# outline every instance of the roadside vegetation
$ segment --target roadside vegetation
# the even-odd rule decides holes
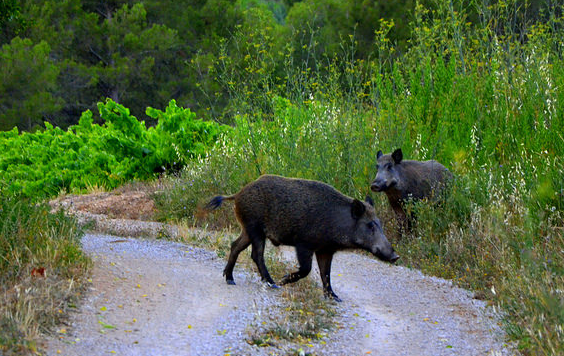
[[[57,327],[68,315],[69,310],[74,309],[87,280],[86,273],[91,262],[82,252],[79,239],[82,234],[74,219],[65,216],[62,212],[50,213],[48,205],[31,205],[27,200],[0,196],[0,354],[5,355],[17,355],[37,353],[42,347],[36,343],[42,334]],[[62,333],[66,332],[64,327],[57,330]]]
[[[227,32],[215,27],[209,37],[183,39],[194,47],[178,49],[178,36],[196,35],[197,28],[178,33],[156,25],[149,9],[158,8],[158,1],[102,8],[96,1],[84,7],[79,1],[65,1],[61,11],[53,11],[53,1],[30,2],[1,25],[33,38],[32,43],[15,37],[2,46],[2,69],[17,62],[27,69],[26,55],[37,52],[47,59],[50,49],[44,41],[79,8],[86,12],[68,27],[85,30],[71,32],[93,38],[120,23],[132,25],[130,36],[116,31],[112,41],[85,42],[79,37],[59,37],[91,47],[71,56],[65,41],[50,42],[55,58],[76,58],[65,62],[35,61],[48,84],[36,84],[16,103],[2,104],[1,123],[37,131],[34,135],[11,130],[0,135],[0,190],[12,207],[0,212],[17,214],[10,221],[24,221],[22,215],[36,217],[22,228],[10,228],[2,241],[26,241],[14,236],[50,236],[53,229],[45,221],[63,221],[63,215],[50,215],[43,207],[22,203],[12,196],[20,191],[38,200],[65,191],[114,187],[129,180],[156,178],[156,166],[179,171],[162,179],[164,188],[155,196],[159,219],[212,228],[236,227],[233,215],[228,209],[205,217],[199,207],[214,195],[235,193],[245,184],[266,173],[321,180],[354,197],[374,196],[389,239],[394,243],[404,265],[450,279],[471,290],[501,311],[505,329],[524,355],[564,355],[564,63],[564,10],[561,4],[509,0],[490,3],[455,1],[410,2],[404,12],[365,11],[354,1],[335,2],[318,0],[290,2],[238,1],[221,11],[212,11],[225,2],[195,6],[185,13],[224,24]],[[400,239],[393,214],[384,195],[370,192],[369,186],[376,173],[376,151],[390,152],[401,146],[405,159],[436,159],[449,168],[456,178],[443,204],[416,203],[408,207],[419,217],[412,233]],[[155,98],[162,107],[177,93],[184,108],[193,98],[196,114],[231,125],[228,129],[212,123],[196,153],[184,145],[194,136],[147,138],[158,130],[141,125],[120,102],[144,106],[142,98]],[[24,264],[10,244],[1,254],[3,289],[9,291],[22,279],[34,282],[30,272],[48,262]],[[98,98],[86,97],[78,86],[91,93],[94,87],[115,100],[100,104],[100,117],[86,112],[77,124],[67,116],[79,107],[90,108]],[[78,125],[68,131],[18,119],[18,104],[41,110],[26,112],[26,117],[49,119],[63,111],[61,123]],[[115,146],[123,150],[118,158],[107,157],[86,170],[79,156],[66,156],[72,151],[101,155],[98,149]],[[74,147],[84,124],[96,132],[98,143],[85,151]],[[56,145],[50,156],[40,160],[26,150],[52,152],[34,142],[65,142],[61,137],[73,137],[70,146]],[[104,113],[125,118],[112,132],[118,141],[99,141],[103,131],[112,128]],[[8,344],[32,348],[30,332],[13,333]],[[46,98],[37,93],[60,82],[74,85],[63,94],[53,88]],[[273,329],[253,338],[258,344],[283,335]],[[170,115],[151,108],[144,113],[153,123]],[[23,20],[32,15],[55,23],[30,25]],[[157,147],[176,148],[157,163]],[[44,162],[58,162],[57,154],[74,165],[42,166]],[[97,178],[72,171],[77,167],[88,172],[100,170]],[[169,24],[203,23],[162,17]],[[19,330],[26,323],[17,320],[3,330]],[[157,80],[148,74],[161,67],[167,68]],[[42,254],[22,244],[21,250],[34,256]],[[80,266],[88,265],[78,253],[72,260]],[[165,83],[143,89],[138,82]],[[150,53],[155,56],[142,62],[138,53]],[[164,39],[160,44],[150,40],[156,33]],[[59,180],[53,172],[78,179]],[[54,239],[45,248],[55,254]],[[353,17],[335,16],[345,13],[366,15]],[[104,58],[92,60],[92,49]],[[124,68],[135,68],[117,80]],[[75,241],[70,227],[64,235]],[[37,98],[44,98],[42,106],[33,104]],[[27,227],[38,232],[26,235]],[[131,48],[121,53],[115,48]]]
[[[104,123],[100,125],[93,122],[93,114],[89,110],[83,113],[77,125],[72,125],[66,131],[45,122],[45,129],[33,133],[25,132],[20,133],[16,126],[10,131],[0,132],[0,190],[5,194],[20,194],[25,197],[37,200],[54,196],[61,193],[100,189],[112,189],[134,180],[146,180],[164,172],[178,170],[196,156],[205,154],[207,148],[214,143],[220,133],[226,131],[228,127],[214,122],[198,120],[190,110],[178,107],[173,99],[164,111],[148,107],[146,113],[158,123],[153,127],[147,128],[145,124],[130,114],[129,109],[109,99],[104,103],[98,103],[99,114]]]

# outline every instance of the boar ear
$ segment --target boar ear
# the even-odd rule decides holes
[[[392,157],[395,163],[395,164],[399,164],[402,160],[403,158],[403,154],[401,148],[398,148],[392,153]]]
[[[365,212],[366,208],[364,204],[359,200],[358,199],[354,199],[352,203],[351,210],[351,211],[353,218],[358,219],[362,217]]]
[[[379,159],[383,154],[381,150],[380,149],[377,153],[377,159]]]
[[[374,202],[372,198],[368,195],[367,195],[365,199],[365,202],[372,206],[373,208],[374,206]]]

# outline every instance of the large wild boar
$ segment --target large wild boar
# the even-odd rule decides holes
[[[213,210],[219,207],[224,200],[235,200],[235,214],[242,228],[240,236],[232,243],[229,257],[224,273],[228,284],[234,284],[233,271],[239,253],[252,244],[252,259],[256,264],[262,278],[269,286],[277,288],[266,267],[264,260],[265,242],[267,238],[276,246],[281,245],[295,246],[300,269],[283,277],[281,284],[293,283],[309,274],[312,266],[312,258],[315,253],[320,272],[325,296],[340,301],[332,289],[330,281],[330,272],[333,255],[338,250],[359,248],[369,251],[381,260],[394,262],[399,258],[384,234],[380,223],[375,213],[372,200],[368,197],[366,203],[344,195],[331,186],[321,182],[270,175],[264,175],[249,184],[232,196],[216,196],[207,205],[207,210]]]
[[[393,153],[384,155],[381,150],[377,152],[377,174],[374,180],[371,184],[371,190],[375,192],[385,192],[391,205],[396,215],[402,233],[411,229],[412,224],[411,219],[407,216],[403,206],[406,201],[410,200],[419,200],[427,198],[432,199],[436,197],[447,182],[452,179],[452,175],[450,171],[437,161],[433,160],[425,161],[403,160],[403,154],[401,149],[396,149]]]

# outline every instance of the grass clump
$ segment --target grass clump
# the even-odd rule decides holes
[[[322,341],[334,327],[333,317],[337,314],[334,303],[324,297],[322,289],[314,280],[314,276],[310,275],[298,281],[284,286],[281,293],[281,304],[269,311],[269,317],[267,321],[249,331],[248,343],[262,347],[276,347],[281,340],[288,341],[297,348],[310,346],[316,342]],[[285,275],[298,267],[283,258],[283,254],[279,249],[272,247],[267,249],[265,257],[266,262],[275,280],[279,280]]]
[[[41,346],[36,343],[39,337],[50,330],[64,319],[69,309],[73,307],[84,283],[84,277],[90,262],[80,249],[79,240],[81,233],[74,219],[65,216],[63,212],[51,213],[46,205],[34,205],[25,200],[18,200],[14,198],[0,197],[0,350],[3,355],[37,353]]]

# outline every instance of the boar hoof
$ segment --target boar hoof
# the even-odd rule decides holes
[[[326,298],[334,300],[336,302],[342,302],[342,298],[341,300],[334,292],[328,292],[330,293],[326,293],[325,296]]]
[[[235,280],[229,279],[225,281],[228,283],[226,284],[231,285],[235,285],[237,284],[233,281]]]
[[[273,289],[277,289],[281,287],[279,286],[278,285],[274,283],[266,282],[267,286]]]

